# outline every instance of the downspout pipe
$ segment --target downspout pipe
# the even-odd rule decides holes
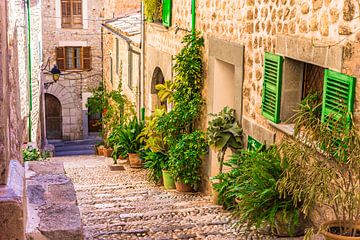
[[[29,142],[33,141],[32,140],[32,121],[31,117],[33,105],[32,100],[32,61],[31,42],[31,27],[30,4],[30,0],[27,0],[27,17],[28,41],[28,67],[29,75],[28,73],[29,79],[29,127],[28,131],[29,129],[28,135],[29,133]]]
[[[195,28],[196,22],[196,7],[195,2],[196,4],[195,0],[192,0],[192,33],[193,37],[195,35],[196,27]]]

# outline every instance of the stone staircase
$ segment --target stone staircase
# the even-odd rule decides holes
[[[55,149],[55,156],[66,156],[87,155],[91,155],[95,154],[95,148],[94,148],[97,143],[101,142],[101,138],[96,138],[94,139],[79,140],[71,141],[51,140],[49,140],[49,144],[50,144],[54,145]]]

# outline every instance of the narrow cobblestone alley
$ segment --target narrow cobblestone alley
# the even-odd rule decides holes
[[[93,156],[79,156],[75,157],[56,158],[64,162],[66,174],[73,180],[84,227],[86,239],[215,239],[271,239],[268,237],[255,235],[251,233],[237,232],[232,227],[233,223],[229,219],[229,215],[219,206],[212,204],[210,197],[199,193],[191,194],[178,193],[174,191],[166,191],[146,181],[146,171],[128,168],[124,171],[111,172],[108,167],[110,160],[103,157]]]

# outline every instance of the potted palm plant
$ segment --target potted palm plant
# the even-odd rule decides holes
[[[135,116],[130,122],[123,125],[119,133],[119,140],[118,144],[122,146],[123,151],[122,155],[127,155],[129,158],[130,166],[133,168],[141,168],[142,166],[142,161],[140,157],[139,153],[138,153],[142,146],[141,147],[140,135],[143,128],[144,124],[143,122],[139,122]]]
[[[323,122],[320,118],[321,114],[321,101],[318,94],[312,94],[301,103],[300,107],[295,116],[295,136],[287,138],[281,146],[281,152],[283,156],[283,161],[288,167],[279,184],[279,188],[287,194],[290,193],[294,201],[302,201],[302,210],[305,214],[309,214],[316,207],[319,211],[319,206],[325,206],[332,210],[332,217],[327,222],[323,222],[319,230],[328,240],[337,239],[351,240],[360,239],[360,144],[359,129],[355,126],[351,124],[351,114],[347,113],[346,109],[340,110],[339,114],[329,115]]]

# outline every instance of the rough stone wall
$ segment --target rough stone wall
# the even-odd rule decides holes
[[[31,137],[31,141],[35,142],[39,145],[41,141],[41,126],[40,122],[41,114],[40,116],[41,108],[40,102],[41,94],[41,77],[42,55],[42,19],[41,12],[42,8],[40,0],[31,1],[30,17],[31,51],[31,61],[32,67],[31,71],[32,93],[32,107],[31,116],[32,122]]]
[[[105,28],[103,28],[103,51],[104,57],[103,62],[104,72],[104,76],[103,78],[105,87],[109,91],[114,90],[118,90],[121,80],[122,91],[135,106],[138,104],[137,94],[138,88],[138,82],[135,80],[138,78],[133,78],[132,88],[129,87],[129,79],[132,69],[138,67],[137,63],[132,66],[134,62],[130,61],[129,55],[130,51],[129,48],[129,44],[125,40],[111,32]],[[119,69],[118,74],[116,71],[116,37],[119,42]],[[112,57],[113,68],[113,83],[111,83],[111,69],[110,65],[111,59]]]
[[[130,13],[134,12],[141,8],[141,0],[105,0],[104,2],[104,6],[105,6],[103,10],[105,19],[109,19],[121,16]]]
[[[358,2],[351,0],[342,1],[338,0],[307,0],[303,1],[287,0],[221,0],[217,1],[199,0],[196,3],[196,27],[205,37],[204,59],[206,72],[208,59],[208,37],[213,37],[240,44],[245,45],[244,74],[244,85],[243,92],[244,96],[243,107],[244,115],[267,127],[271,128],[261,113],[261,102],[263,59],[265,51],[276,52],[276,36],[283,35],[312,40],[316,47],[329,47],[333,45],[340,45],[345,46],[343,67],[342,72],[360,78],[359,67],[359,34],[359,27],[360,21],[357,17],[360,13]],[[173,55],[179,50],[182,33],[175,34],[173,27],[169,29],[153,24],[146,24],[146,46],[150,46]],[[190,30],[191,22],[191,3],[184,0],[174,0],[172,11],[172,26],[177,25],[182,28]],[[145,70],[146,83],[149,87],[149,81],[152,70]],[[357,98],[355,117],[359,120],[359,107]],[[145,56],[147,61],[151,61],[151,56]],[[358,80],[357,89],[360,92],[360,84]],[[206,82],[207,77],[205,73]]]
[[[20,103],[20,96],[27,93],[26,87],[20,88],[20,79],[22,76],[18,66],[20,61],[19,57],[24,55],[25,49],[19,49],[19,41],[24,41],[23,35],[24,27],[24,23],[16,14],[24,14],[24,5],[10,1],[0,1],[0,104],[0,200],[0,239],[17,239],[21,240],[25,239],[25,226],[23,189],[24,175],[20,148],[22,143],[23,126]]]
[[[51,87],[57,88],[52,90],[52,94],[58,98],[62,104],[63,130],[63,139],[73,140],[83,138],[83,127],[82,112],[82,101],[87,101],[82,99],[82,93],[91,92],[91,90],[97,87],[101,81],[102,68],[101,57],[101,24],[104,19],[102,6],[106,6],[103,0],[87,0],[87,9],[83,9],[83,14],[87,11],[88,18],[84,20],[88,22],[88,28],[76,29],[66,28],[57,28],[57,21],[62,20],[57,17],[57,0],[43,0],[42,6],[43,28],[43,58],[45,63],[50,57],[50,69],[56,62],[55,48],[59,46],[63,43],[69,43],[74,42],[91,47],[92,61],[92,69],[88,71],[65,72],[66,75],[62,76],[58,82]],[[49,82],[52,81],[51,75],[47,75],[45,81]],[[61,99],[66,100],[66,103],[61,101]]]
[[[208,96],[209,80],[209,38],[216,38],[235,44],[245,46],[244,55],[243,83],[242,120],[248,119],[244,128],[250,127],[255,133],[265,136],[273,141],[281,141],[283,134],[269,124],[268,120],[262,116],[261,111],[263,76],[263,58],[266,51],[276,53],[282,47],[281,43],[276,43],[280,35],[298,40],[294,45],[299,46],[296,54],[314,57],[315,53],[323,52],[319,57],[330,58],[340,58],[340,68],[335,70],[357,77],[355,108],[355,121],[359,124],[360,116],[359,94],[360,90],[360,35],[359,31],[360,21],[360,4],[354,0],[306,0],[302,1],[288,0],[196,0],[196,28],[205,37],[205,45],[203,58],[204,62],[205,78],[204,97],[208,99],[213,96]],[[181,30],[176,33],[176,25],[183,29],[191,30],[191,2],[184,0],[172,0],[172,26],[168,29],[158,24],[146,23],[145,30],[145,101],[147,114],[151,114],[151,85],[152,75],[154,71],[153,62],[158,61],[159,55],[166,53],[173,56],[181,49],[181,40],[186,31]],[[205,130],[208,118],[204,117],[202,123],[202,128]],[[332,49],[343,48],[337,54],[333,54]],[[168,66],[163,65],[162,72],[170,71]],[[297,44],[306,40],[308,44]],[[209,161],[207,165],[213,165]]]

